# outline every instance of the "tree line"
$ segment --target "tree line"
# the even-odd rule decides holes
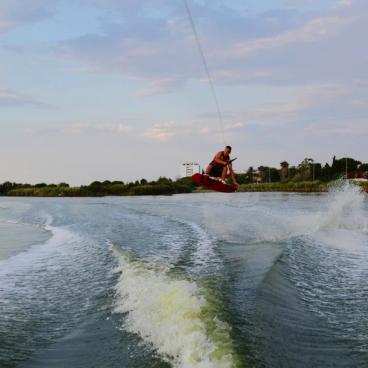
[[[95,181],[88,185],[77,187],[70,187],[67,183],[53,184],[40,183],[35,185],[6,182],[0,185],[0,195],[5,196],[25,196],[48,197],[82,197],[99,196],[150,195],[168,195],[182,193],[191,193],[194,187],[191,178],[182,178],[174,181],[165,177],[161,177],[155,181],[148,181],[144,178],[139,181],[125,183],[122,181]]]
[[[291,167],[287,161],[280,162],[280,168],[264,166],[259,166],[256,171],[252,166],[244,173],[235,173],[238,183],[243,185],[240,189],[253,191],[264,190],[285,190],[287,186],[292,191],[322,191],[326,188],[325,183],[345,177],[349,178],[362,177],[368,178],[368,164],[351,158],[339,158],[333,157],[332,163],[323,165],[310,158],[306,158],[298,165]],[[167,195],[192,192],[195,187],[190,177],[173,180],[164,176],[155,181],[148,181],[144,179],[126,183],[122,181],[94,181],[88,185],[77,187],[71,187],[66,183],[53,184],[39,183],[34,185],[14,183],[8,181],[0,184],[0,196],[72,197],[109,196],[154,195]],[[273,188],[266,184],[273,182]],[[265,184],[264,188],[258,184]],[[367,189],[368,185],[362,185]]]
[[[249,168],[246,173],[236,174],[237,179],[240,184],[279,182],[287,183],[313,181],[327,182],[343,178],[353,179],[354,178],[364,178],[368,179],[368,163],[363,163],[355,159],[346,157],[338,159],[334,156],[331,164],[327,163],[323,164],[314,161],[312,158],[306,158],[299,164],[291,167],[288,162],[284,161],[280,163],[280,168],[264,166],[259,166],[256,171],[253,167]]]

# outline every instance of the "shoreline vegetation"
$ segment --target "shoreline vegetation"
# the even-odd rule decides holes
[[[351,158],[342,158],[338,160],[334,157],[331,166],[327,163],[323,166],[312,159],[305,158],[298,166],[291,166],[285,161],[280,163],[281,169],[262,166],[255,170],[251,166],[246,173],[237,173],[236,177],[239,184],[239,192],[292,192],[309,193],[326,192],[343,178],[348,179],[353,179],[352,182],[362,187],[364,191],[368,192],[368,180],[358,181],[354,180],[368,177],[368,164],[364,164]],[[138,181],[126,183],[119,181],[96,181],[86,186],[70,187],[68,183],[52,184],[40,183],[35,185],[6,182],[0,185],[0,196],[53,197],[86,197],[119,196],[162,195],[168,195],[186,193],[197,193],[209,191],[192,184],[191,176],[175,180],[161,177],[157,180],[148,182],[145,178]]]
[[[114,196],[130,196],[153,195],[169,195],[187,193],[202,193],[211,191],[204,188],[198,187],[192,184],[191,178],[183,178],[176,181],[161,177],[158,181],[141,184],[132,183],[124,184],[120,182],[94,182],[87,186],[73,187],[66,186],[65,184],[59,185],[38,184],[34,186],[7,182],[0,185],[0,196],[25,197],[91,197]],[[335,187],[341,180],[325,182],[317,181],[256,183],[240,184],[238,192],[287,192],[310,193],[316,193],[327,192],[331,187]],[[368,181],[360,181],[348,180],[355,184],[361,186],[364,191],[368,193]],[[5,186],[8,190],[3,190]]]

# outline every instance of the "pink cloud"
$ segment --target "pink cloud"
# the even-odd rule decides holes
[[[0,89],[0,106],[11,106],[32,105],[41,105],[41,103],[31,96],[26,94],[20,93],[10,89]]]
[[[304,24],[303,26],[297,29],[281,33],[274,36],[260,38],[235,44],[229,51],[230,54],[244,57],[252,55],[260,51],[265,51],[288,45],[294,43],[311,43],[316,42],[336,34],[346,26],[353,21],[352,19],[343,17],[333,16],[327,16],[313,19]]]
[[[176,134],[175,132],[175,128],[173,123],[157,123],[159,124],[155,124],[144,132],[144,136],[149,139],[159,141],[165,141],[171,138]]]

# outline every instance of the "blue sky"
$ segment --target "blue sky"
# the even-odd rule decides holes
[[[182,0],[57,0],[53,1],[41,0],[1,0],[0,5],[0,154],[2,158],[0,181],[53,182],[67,181],[72,184],[85,184],[95,180],[118,180],[155,179],[160,176],[177,177],[181,162],[194,160],[205,166],[223,145],[216,110]],[[226,143],[233,145],[237,171],[263,164],[277,166],[283,159],[297,165],[304,157],[313,157],[324,164],[334,156],[351,156],[368,162],[366,143],[368,102],[368,50],[365,45],[368,25],[368,3],[363,0],[261,0],[257,1],[233,0],[187,0],[190,4],[215,85],[223,116]]]

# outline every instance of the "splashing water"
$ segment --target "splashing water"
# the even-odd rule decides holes
[[[363,191],[362,188],[347,181],[339,182],[329,193],[329,207],[326,215],[321,218],[321,229],[338,229],[357,230],[367,232],[368,228],[368,222],[364,212],[363,206],[367,196]]]
[[[196,283],[182,278],[173,277],[167,268],[152,263],[130,260],[128,256],[120,253],[118,257],[119,265],[116,271],[121,274],[116,289],[117,298],[115,313],[128,313],[124,328],[129,331],[138,334],[148,343],[154,347],[161,356],[175,367],[209,368],[222,367],[236,367],[235,357],[230,336],[230,328],[228,324],[219,320],[215,312],[203,295],[203,293]]]

